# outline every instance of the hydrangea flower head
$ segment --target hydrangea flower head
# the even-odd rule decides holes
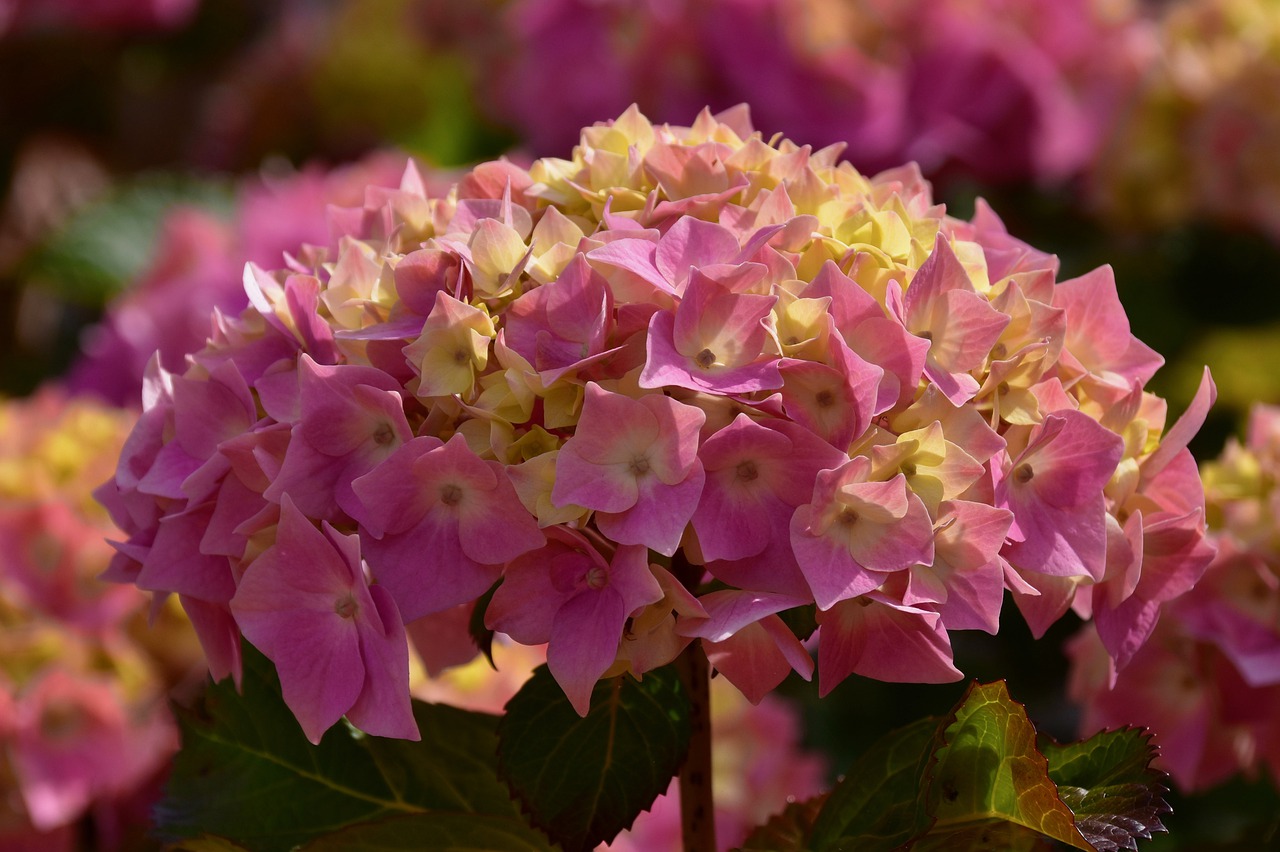
[[[1006,588],[1039,631],[1068,609],[1105,611],[1111,651],[1121,665],[1150,632],[1147,604],[1160,598],[1138,542],[1148,542],[1163,575],[1191,582],[1208,561],[1186,444],[1213,398],[1208,377],[1195,405],[1166,432],[1166,404],[1143,388],[1153,366],[1115,304],[1078,311],[1080,285],[1056,284],[1057,261],[1014,239],[984,204],[971,222],[949,217],[911,166],[867,177],[841,159],[838,146],[816,150],[754,131],[745,108],[699,115],[690,126],[656,125],[633,106],[615,120],[586,128],[569,158],[481,165],[444,193],[429,192],[413,167],[395,191],[369,192],[362,207],[332,212],[342,237],[336,254],[297,253],[277,272],[249,263],[244,278],[251,306],[238,317],[217,316],[212,340],[177,374],[153,363],[142,418],[103,496],[124,532],[111,574],[159,592],[177,592],[199,628],[215,672],[235,675],[237,634],[272,645],[278,665],[300,684],[289,701],[312,737],[337,716],[395,730],[388,644],[399,615],[432,670],[466,647],[465,616],[484,599],[484,622],[523,643],[547,643],[550,669],[581,713],[598,677],[659,667],[693,644],[753,702],[795,670],[807,678],[816,666],[783,615],[796,607],[817,610],[820,690],[825,693],[850,674],[931,682],[956,678],[949,629],[995,629]],[[295,621],[318,629],[345,672],[376,666],[380,711],[366,709],[351,677],[329,687],[309,681],[303,652],[285,642]],[[285,556],[297,550],[330,567],[312,596]],[[364,601],[348,624],[333,621],[334,594]]]

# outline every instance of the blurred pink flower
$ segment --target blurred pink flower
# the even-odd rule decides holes
[[[1112,223],[1145,227],[1172,227],[1202,219],[1245,228],[1280,239],[1280,170],[1274,153],[1280,145],[1280,112],[1274,94],[1280,86],[1280,8],[1268,0],[1187,0],[1168,4],[1152,15],[1151,54],[1138,87],[1110,130],[1089,183],[1090,200]]]
[[[337,235],[331,230],[326,211],[329,204],[354,204],[363,200],[367,185],[394,187],[403,168],[403,159],[376,153],[360,163],[327,171],[314,166],[284,177],[265,175],[259,180],[244,182],[230,223],[199,208],[177,207],[163,221],[154,258],[138,281],[109,304],[103,322],[84,331],[83,354],[70,370],[65,384],[76,393],[91,393],[117,405],[138,406],[143,373],[148,360],[159,350],[161,364],[171,372],[182,371],[185,355],[202,347],[212,331],[210,316],[215,310],[233,316],[248,304],[241,279],[245,262],[274,266],[284,262],[285,252],[297,252],[304,244],[331,251],[337,248]]]
[[[503,14],[505,49],[482,70],[494,120],[515,126],[532,151],[540,154],[565,148],[576,141],[569,130],[635,102],[649,115],[663,121],[685,121],[706,103],[719,110],[748,101],[760,127],[822,145],[843,144],[852,163],[871,172],[914,159],[929,176],[968,175],[983,180],[1062,180],[1086,169],[1147,60],[1147,28],[1135,3],[1104,3],[1097,0],[857,0],[516,0]]]
[[[0,844],[5,848],[71,848],[80,819],[91,820],[103,849],[112,849],[146,820],[129,802],[156,795],[151,785],[177,746],[177,732],[166,703],[170,686],[197,673],[198,645],[172,606],[153,605],[135,589],[99,580],[113,553],[103,540],[113,526],[90,494],[103,473],[102,458],[119,454],[134,416],[48,386],[31,399],[0,403],[0,654]]]
[[[117,32],[176,29],[187,23],[194,15],[201,0],[0,0],[0,38],[8,32],[38,32],[48,30],[90,30]]]

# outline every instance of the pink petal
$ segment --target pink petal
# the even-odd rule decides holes
[[[554,557],[572,549],[553,535],[545,547],[519,557],[506,566],[503,580],[493,595],[485,612],[485,624],[489,629],[508,634],[516,641],[525,645],[538,645],[549,641],[556,614],[573,592],[559,589],[553,581],[551,566]]]
[[[627,614],[620,596],[615,593],[580,593],[565,603],[556,615],[547,651],[548,668],[580,716],[586,716],[590,707],[590,697],[595,684],[614,661]]]
[[[405,621],[412,621],[420,617],[471,601],[483,594],[501,574],[503,566],[477,563],[465,554],[456,519],[446,512],[430,511],[413,527],[402,533],[367,539],[365,555],[377,580],[390,591]]]
[[[714,264],[729,262],[739,254],[739,244],[733,234],[720,225],[684,215],[674,223],[662,237],[657,246],[654,259],[655,265],[674,292],[681,292],[690,275],[690,270]]]
[[[154,542],[137,577],[138,588],[154,591],[173,592],[214,603],[224,603],[230,600],[235,591],[235,582],[226,556],[206,555],[197,548],[213,514],[213,504],[204,504],[161,519]]]
[[[815,601],[820,609],[829,608],[839,601],[858,596],[877,588],[885,581],[885,575],[867,570],[858,564],[842,544],[823,536],[815,536],[810,531],[811,508],[807,505],[796,508],[791,521],[791,544],[801,571],[813,592]]]
[[[614,240],[601,247],[593,249],[587,253],[587,258],[594,263],[600,263],[616,267],[632,274],[654,288],[669,293],[675,293],[674,285],[669,282],[659,270],[656,264],[657,243],[649,239],[639,238],[624,238]]]
[[[256,419],[255,406],[244,378],[231,361],[224,361],[213,368],[206,381],[179,377],[174,379],[174,439],[191,457],[203,460],[214,454],[219,443],[247,431]]]
[[[753,704],[757,704],[789,675],[798,662],[802,676],[809,678],[812,673],[812,660],[796,638],[775,615],[769,615],[764,620],[747,625],[732,635],[718,642],[704,641],[704,647],[711,666],[739,689]],[[775,625],[772,631],[765,625]]]
[[[596,516],[597,525],[603,534],[622,544],[644,545],[668,556],[674,553],[697,506],[706,475],[698,464],[683,481],[675,485],[664,485],[652,476],[640,481],[637,500],[633,507],[619,513],[598,512]]]
[[[428,675],[433,678],[450,668],[468,663],[479,654],[479,649],[468,630],[475,608],[474,603],[465,603],[440,612],[421,617],[405,625],[406,634]]]
[[[358,698],[345,714],[351,723],[368,734],[417,741],[420,735],[412,710],[409,689],[408,651],[405,629],[390,593],[375,584],[368,591],[373,606],[369,612],[360,612],[357,617],[361,654],[365,675]]]
[[[358,623],[373,606],[358,565],[351,565],[349,553],[343,554],[303,516],[286,496],[282,504],[276,543],[248,566],[230,606],[246,638],[275,663],[285,699],[313,744],[356,702],[366,675],[361,653]],[[355,616],[340,615],[339,604],[345,600],[355,608]]]
[[[664,594],[662,587],[650,567],[647,548],[639,546],[629,546],[623,545],[616,550],[609,566],[608,577],[608,585],[620,596],[626,615],[631,616],[644,607],[657,602],[663,598]]]
[[[641,388],[653,389],[676,387],[723,395],[748,393],[782,387],[782,381],[776,359],[768,358],[738,366],[715,366],[705,369],[699,367],[694,358],[681,353],[677,348],[674,337],[677,318],[668,312],[658,311],[652,317],[646,342],[646,362],[639,381]]]
[[[415,438],[399,447],[381,465],[351,483],[360,504],[352,516],[376,538],[389,534],[403,533],[419,521],[439,495],[424,494],[420,481],[409,473],[421,458],[443,446],[439,438],[428,436]]]
[[[703,595],[697,599],[706,613],[706,618],[684,620],[678,628],[679,634],[695,638],[703,638],[713,642],[723,641],[747,626],[779,612],[806,604],[807,600],[802,598],[740,590],[718,590]]]
[[[1191,403],[1183,414],[1162,438],[1158,447],[1142,464],[1142,477],[1145,481],[1158,475],[1180,451],[1184,449],[1203,424],[1209,410],[1216,400],[1217,390],[1207,366],[1204,369],[1198,390]]]
[[[850,674],[856,673],[867,677],[890,682],[943,683],[958,680],[964,675],[953,665],[950,642],[937,614],[912,607],[897,605],[879,596],[869,596],[856,600],[843,601],[830,610],[818,612],[820,631],[818,658],[820,696],[825,696]]]
[[[217,682],[230,675],[238,689],[242,678],[241,631],[226,604],[212,603],[195,598],[179,595],[179,601],[195,631],[207,660],[211,677]]]
[[[1067,318],[1065,347],[1091,371],[1118,373],[1130,382],[1144,384],[1163,363],[1163,358],[1132,335],[1129,322],[1119,298],[1112,268],[1104,265],[1075,279],[1059,282],[1054,291],[1054,306],[1065,308]]]

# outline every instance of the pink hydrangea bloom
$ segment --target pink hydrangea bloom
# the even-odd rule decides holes
[[[199,647],[174,606],[154,606],[136,589],[99,580],[114,553],[104,540],[113,526],[91,493],[105,471],[104,459],[120,453],[133,417],[85,399],[69,398],[60,388],[44,387],[33,398],[0,404],[0,609],[0,808],[0,844],[6,848],[54,848],[73,837],[81,820],[90,821],[104,848],[111,848],[136,820],[126,808],[131,797],[153,796],[152,783],[177,746],[177,730],[167,709],[166,694],[175,679],[198,673]],[[134,630],[148,616],[155,630]]]
[[[1061,180],[1087,168],[1149,59],[1149,26],[1136,3],[1036,0],[649,0],[519,0],[503,10],[504,49],[480,69],[495,120],[514,126],[537,154],[554,152],[574,142],[570,129],[636,101],[647,114],[667,121],[684,120],[706,103],[719,110],[749,99],[760,126],[821,145],[843,143],[857,167],[874,171],[914,159],[928,174],[961,173],[987,180],[1020,179]]]
[[[177,29],[187,23],[197,11],[200,0],[88,0],[84,2],[73,2],[69,0],[4,0],[0,5],[0,37],[9,32],[39,32],[43,30],[73,29],[118,32]]]
[[[1114,123],[1088,184],[1093,205],[1118,224],[1169,227],[1204,218],[1280,238],[1280,172],[1273,154],[1280,142],[1280,111],[1272,94],[1280,84],[1280,9],[1265,0],[1189,0],[1164,6],[1153,16],[1152,53],[1139,86],[1130,96],[1129,107]]]
[[[432,672],[466,657],[468,615],[492,588],[486,622],[523,643],[547,643],[550,668],[580,713],[600,676],[651,671],[692,645],[755,702],[793,669],[808,677],[814,662],[782,616],[790,608],[816,609],[819,691],[826,693],[851,673],[929,682],[962,677],[951,660],[950,629],[995,630],[1006,589],[1038,631],[1070,609],[1098,618],[1119,667],[1152,631],[1151,611],[1169,590],[1193,584],[1208,562],[1197,479],[1186,446],[1214,397],[1208,377],[1191,408],[1166,430],[1167,405],[1144,388],[1156,362],[1130,332],[1104,272],[1058,285],[1056,260],[1017,241],[983,203],[971,222],[948,216],[912,166],[865,177],[831,147],[818,150],[756,133],[745,108],[701,114],[691,126],[656,125],[633,107],[613,121],[585,128],[571,158],[483,164],[445,192],[432,192],[413,168],[396,189],[369,191],[361,207],[332,210],[339,254],[298,252],[277,272],[249,262],[243,278],[251,305],[238,317],[217,316],[211,339],[177,375],[152,362],[140,421],[102,495],[123,532],[110,575],[158,592],[177,592],[195,620],[216,674],[237,674],[236,634],[278,637],[295,616],[288,593],[254,594],[253,626],[241,623],[246,582],[259,583],[261,559],[281,573],[281,535],[357,550],[426,653],[422,664]],[[355,697],[309,697],[298,704],[313,736]],[[289,652],[276,655],[295,673],[305,664]]]

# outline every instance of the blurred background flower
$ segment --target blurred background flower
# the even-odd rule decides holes
[[[749,101],[757,126],[820,146],[844,142],[848,159],[868,175],[913,159],[935,181],[952,174],[984,181],[1057,182],[1086,168],[1145,62],[1147,26],[1135,5],[1107,0],[1040,2],[1033,0],[856,0],[513,0],[502,9],[500,36],[508,47],[479,70],[489,118],[512,127],[535,154],[564,150],[576,141],[575,128],[620,112],[633,102],[657,121],[685,122],[703,106],[718,110]]]
[[[179,609],[128,587],[104,584],[98,578],[114,552],[105,540],[111,521],[91,496],[132,423],[132,416],[48,387],[29,399],[0,405],[0,747],[0,845],[5,848],[76,849],[88,836],[99,850],[145,848],[148,805],[178,740],[168,703],[171,690],[192,689],[201,681],[200,650]]]

